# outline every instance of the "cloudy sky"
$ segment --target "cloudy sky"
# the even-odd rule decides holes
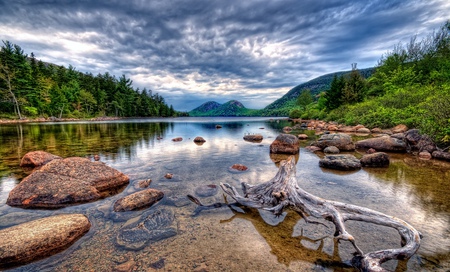
[[[172,104],[176,110],[191,110],[204,102],[213,100],[222,103],[234,99],[241,101],[248,108],[262,108],[282,96],[293,87],[323,74],[351,69],[351,63],[357,63],[359,69],[375,66],[380,57],[400,42],[407,43],[412,36],[424,37],[444,24],[450,17],[450,0],[353,0],[152,0],[0,0],[0,39],[18,44],[29,54],[33,52],[38,59],[64,66],[73,65],[78,71],[96,74],[108,72],[118,77],[124,74],[133,80],[133,87],[150,89],[162,95],[168,104]]]

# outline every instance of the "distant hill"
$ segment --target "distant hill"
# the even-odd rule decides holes
[[[293,88],[287,93],[283,96],[270,104],[260,111],[260,115],[286,115],[286,111],[288,113],[290,108],[294,106],[297,98],[300,94],[302,90],[306,89],[310,90],[313,96],[317,95],[321,92],[326,90],[330,88],[331,81],[333,80],[334,75],[341,76],[349,73],[352,71],[344,71],[336,72],[320,76],[307,82],[300,84]],[[366,78],[370,77],[374,71],[375,68],[367,68],[365,69],[360,69],[359,72]]]
[[[236,100],[232,100],[222,104],[218,103],[214,101],[210,101],[205,103],[189,112],[189,116],[197,117],[206,116],[248,116],[253,115],[256,110],[248,109],[240,102]]]

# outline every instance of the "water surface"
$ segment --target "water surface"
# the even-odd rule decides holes
[[[197,187],[210,184],[228,183],[239,188],[241,182],[257,184],[270,180],[276,173],[279,158],[269,154],[269,146],[286,125],[291,125],[288,121],[263,118],[178,118],[174,119],[142,119],[112,122],[21,124],[0,126],[0,228],[59,213],[82,213],[88,216],[92,224],[91,230],[66,251],[36,262],[12,269],[18,271],[110,271],[121,266],[133,267],[137,271],[355,271],[341,264],[352,257],[353,247],[344,241],[338,244],[333,240],[334,226],[323,220],[324,225],[308,224],[298,215],[292,212],[284,213],[282,223],[266,212],[250,209],[236,211],[226,207],[193,215],[196,205],[187,200],[186,194],[194,194]],[[450,164],[435,160],[425,161],[406,154],[391,154],[391,167],[380,169],[367,168],[351,172],[332,171],[320,168],[317,163],[322,155],[305,151],[306,141],[301,149],[297,165],[297,176],[300,186],[317,196],[367,207],[408,221],[424,235],[419,252],[408,261],[387,263],[387,267],[399,271],[448,271],[450,267],[450,232],[449,228],[450,210]],[[63,157],[100,155],[102,161],[130,176],[130,185],[121,193],[96,202],[54,210],[25,210],[5,205],[10,190],[27,174],[18,166],[23,155],[34,150],[44,150]],[[116,200],[137,190],[133,185],[142,179],[152,179],[151,187],[166,192],[165,199],[149,209],[168,208],[175,212],[178,230],[178,235],[148,245],[137,251],[124,249],[116,244],[117,233],[126,222],[110,209]],[[399,246],[400,238],[394,230],[360,222],[348,222],[349,233],[354,234],[361,248],[365,251]],[[265,138],[260,144],[243,141],[243,136],[250,133],[260,133]],[[200,198],[203,203],[224,202],[224,196],[220,191],[216,196]],[[231,171],[230,167],[236,163],[247,165],[248,170],[244,172]],[[123,217],[131,218],[140,216],[146,210],[129,213]],[[202,146],[192,141],[197,135],[207,140]],[[165,173],[173,173],[173,180],[164,179]],[[172,142],[174,137],[183,137],[183,142]],[[314,132],[306,131],[314,140]]]

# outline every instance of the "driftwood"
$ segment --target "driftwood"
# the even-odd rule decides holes
[[[310,216],[317,218],[322,218],[331,222],[335,225],[335,232],[334,237],[338,240],[350,241],[356,251],[355,255],[352,259],[351,262],[354,267],[362,271],[386,271],[380,264],[390,260],[402,260],[410,258],[420,247],[421,234],[416,229],[403,220],[366,208],[344,203],[323,199],[313,195],[300,188],[297,182],[296,175],[296,163],[295,159],[292,155],[287,161],[282,161],[278,172],[274,178],[267,182],[256,186],[251,186],[242,182],[244,196],[241,196],[236,189],[228,184],[220,184],[224,192],[230,196],[238,203],[244,206],[271,211],[276,215],[281,215],[284,209],[289,208],[300,214],[306,222],[317,223],[309,220]],[[349,220],[353,220],[366,222],[389,227],[396,229],[401,237],[401,248],[381,250],[365,253],[358,247],[354,237],[346,230],[345,222]]]

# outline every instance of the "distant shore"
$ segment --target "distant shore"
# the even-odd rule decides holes
[[[47,118],[40,117],[42,118],[36,118],[28,119],[30,118],[18,119],[0,119],[0,125],[3,124],[7,124],[28,123],[34,123],[55,122],[62,122],[83,121],[106,121],[119,120],[126,119],[128,118],[118,117],[108,117],[104,116],[106,117],[85,118],[57,118],[53,117]]]

